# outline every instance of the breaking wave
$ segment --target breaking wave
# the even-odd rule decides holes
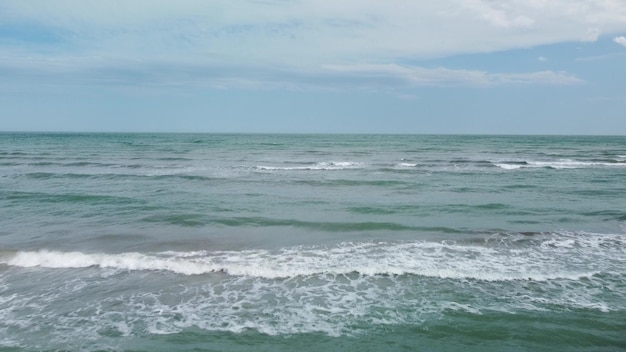
[[[364,165],[362,163],[347,161],[343,161],[339,162],[323,162],[313,163],[305,165],[299,166],[265,166],[261,165],[254,168],[260,170],[270,171],[277,170],[289,171],[296,170],[307,170],[311,171],[320,170],[334,170],[355,169],[360,168]]]
[[[624,272],[616,263],[620,260],[626,260],[626,238],[617,235],[579,234],[530,234],[496,235],[470,241],[453,241],[431,242],[425,241],[390,243],[386,242],[343,243],[336,246],[299,246],[273,250],[213,251],[206,250],[187,252],[168,251],[155,253],[141,253],[133,252],[113,254],[51,251],[19,251],[1,256],[0,263],[18,267],[65,268],[82,268],[93,267],[135,271],[140,270],[167,271],[185,275],[197,275],[219,272],[234,276],[245,276],[271,279],[301,277],[320,275],[343,275],[354,273],[371,276],[376,275],[412,275],[448,279],[466,279],[490,281],[529,280],[542,281],[559,278],[578,279],[608,272]]]
[[[592,161],[584,161],[565,159],[553,161],[513,161],[493,162],[494,165],[503,169],[510,170],[525,168],[541,168],[564,169],[589,168],[604,167],[626,167],[626,162],[622,161],[618,159],[614,160]]]

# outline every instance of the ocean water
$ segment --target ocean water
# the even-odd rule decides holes
[[[122,134],[1,133],[0,138],[0,351],[191,351],[609,351],[626,350],[626,137],[509,136]]]

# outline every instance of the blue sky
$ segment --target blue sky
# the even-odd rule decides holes
[[[626,134],[626,0],[450,0],[430,1],[398,0],[236,0],[124,1],[0,0],[0,131],[128,131],[153,132],[420,133],[588,134]]]

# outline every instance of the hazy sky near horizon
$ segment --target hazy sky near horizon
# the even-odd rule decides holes
[[[613,134],[626,134],[626,0],[448,0],[428,1],[406,0],[181,0],[177,1],[123,0],[0,0],[0,131],[54,131],[396,133]]]

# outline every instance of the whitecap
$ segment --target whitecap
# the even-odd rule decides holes
[[[364,166],[362,163],[349,161],[339,161],[335,162],[320,162],[312,164],[300,166],[277,166],[259,165],[254,168],[258,170],[271,171],[300,171],[304,170],[315,171],[334,170],[355,169],[360,168]]]
[[[343,243],[337,246],[300,246],[271,250],[260,249],[240,251],[210,251],[142,253],[131,252],[115,254],[49,251],[20,251],[0,258],[0,263],[18,267],[65,268],[85,268],[89,267],[136,271],[166,271],[186,275],[197,275],[219,272],[234,276],[273,279],[357,273],[368,276],[383,275],[414,275],[447,279],[470,279],[488,281],[533,280],[542,281],[560,278],[575,280],[595,275],[601,272],[622,271],[617,264],[619,260],[626,260],[626,254],[622,249],[626,242],[623,236],[610,235],[561,233],[557,235],[545,234],[529,239],[523,235],[499,238],[496,242],[492,237],[482,244],[451,241],[435,242],[424,241]]]
[[[522,168],[525,165],[517,164],[513,164],[499,163],[495,163],[494,165],[500,168],[507,170],[513,170]]]
[[[626,167],[626,163],[611,162],[582,161],[566,159],[559,159],[561,160],[549,161],[530,161],[532,160],[517,162],[493,162],[493,165],[506,170],[514,170],[524,168],[542,168],[565,169],[590,168],[599,167]]]

